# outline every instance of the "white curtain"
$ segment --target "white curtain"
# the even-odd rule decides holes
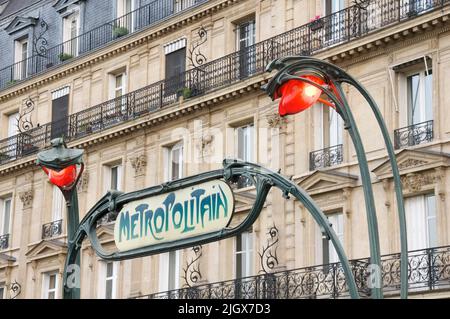
[[[415,197],[410,197],[405,200],[405,206],[407,226],[408,238],[408,250],[415,250],[427,248],[426,217],[426,208],[425,203],[424,196],[413,196]]]

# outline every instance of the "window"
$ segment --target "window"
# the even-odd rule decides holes
[[[134,10],[134,1],[132,0],[117,0],[117,18],[120,18],[117,22],[118,27],[126,28],[128,32],[132,32],[134,28],[134,14],[132,13]]]
[[[6,197],[8,198],[4,198],[0,199],[0,210],[1,208],[0,215],[0,236],[10,234],[11,226],[11,220],[12,202],[12,198],[10,197]]]
[[[10,137],[14,136],[14,135],[18,134],[18,124],[19,114],[17,111],[16,113],[10,114],[8,117],[8,129],[7,136]]]
[[[28,55],[28,38],[24,38],[26,39],[17,40],[15,41],[14,66],[14,79],[17,80],[21,80],[26,78],[27,77]]]
[[[251,18],[236,24],[236,47],[239,52],[240,50],[239,59],[239,66],[240,78],[244,78],[252,74],[256,67],[256,48],[254,45],[256,41],[256,34],[255,21],[254,17]]]
[[[436,209],[435,194],[429,194],[427,195],[423,195],[411,197],[405,199],[405,206],[407,226],[408,234],[414,234],[408,237],[408,250],[415,250],[429,248],[437,246],[437,232]]]
[[[322,135],[322,143],[321,148],[326,148],[338,145],[343,144],[343,121],[340,115],[336,111],[325,105],[321,105],[320,110],[322,112],[321,117],[322,123],[318,126],[321,127],[321,132],[318,133]]]
[[[6,290],[5,283],[0,283],[0,299],[6,299]]]
[[[183,176],[183,142],[180,142],[166,149],[166,155],[165,176],[165,180],[168,181],[179,179]]]
[[[121,164],[118,164],[114,165],[106,165],[105,168],[105,176],[104,191],[106,192],[110,190],[122,190],[122,166]]]
[[[173,44],[166,46],[165,77],[166,80],[165,85],[165,96],[170,95],[181,92],[186,85],[185,80],[186,60],[186,51],[185,44],[187,40],[183,39]],[[184,45],[184,47],[177,49],[178,47]],[[170,53],[166,52],[170,51]]]
[[[66,86],[66,87],[56,90],[52,92],[52,116],[51,135],[51,139],[57,138],[67,135],[68,125],[69,99],[70,87]]]
[[[171,251],[166,253],[160,254],[159,261],[159,291],[163,292],[164,291],[174,290],[179,288],[179,280],[180,278],[179,273],[180,255],[180,251]]]
[[[52,222],[58,221],[62,219],[64,214],[65,208],[65,200],[63,195],[61,191],[58,187],[54,186],[53,187],[52,208]]]
[[[120,119],[120,115],[125,115],[127,108],[127,97],[125,96],[126,92],[126,76],[125,72],[115,74],[111,74],[110,91],[110,98],[115,99],[114,108],[105,112],[110,116],[118,115]]]
[[[339,258],[333,244],[321,231],[319,226],[316,227],[317,241],[317,251],[316,259],[319,264],[327,264],[339,262]],[[344,220],[343,215],[340,211],[336,213],[327,214],[328,220],[336,234],[339,240],[342,245],[344,244]]]
[[[433,87],[432,83],[433,79],[432,70],[428,69],[407,76],[407,88],[408,120],[408,125],[412,125],[431,120],[433,119],[432,110],[432,105]]]
[[[117,262],[100,262],[100,271],[99,294],[99,298],[108,299],[115,299],[117,292],[117,269],[118,265]]]
[[[235,139],[236,151],[235,155],[238,159],[249,162],[254,162],[254,124],[247,124],[247,125],[235,128]],[[237,184],[238,188],[248,187],[252,184],[250,178],[241,176],[239,179]]]
[[[8,126],[7,137],[9,138],[7,144],[8,144],[8,148],[5,153],[6,153],[4,157],[6,159],[15,159],[17,152],[17,138],[11,138],[19,133],[18,126],[19,113],[14,113],[8,116]]]
[[[64,53],[69,55],[73,57],[78,55],[78,46],[79,38],[78,40],[80,26],[79,11],[76,11],[71,14],[63,19],[63,35],[64,49]]]
[[[327,16],[331,15],[331,16],[328,22],[332,26],[326,29],[326,39],[329,41],[335,42],[340,40],[344,34],[343,34],[346,30],[345,25],[345,21],[346,17],[342,14],[336,13],[344,9],[344,0],[325,0],[325,15]]]
[[[43,299],[57,299],[58,297],[59,283],[58,273],[56,271],[54,272],[43,273]]]
[[[236,278],[241,278],[251,276],[253,275],[253,233],[251,230],[242,233],[236,236],[236,247],[235,251],[236,269],[235,267]]]

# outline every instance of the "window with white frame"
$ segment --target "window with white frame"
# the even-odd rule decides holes
[[[58,296],[59,284],[59,278],[58,273],[57,271],[53,271],[51,272],[43,273],[43,279],[42,283],[43,287],[42,286],[43,290],[42,298],[45,299],[56,299],[60,296]]]
[[[15,113],[8,115],[8,133],[7,131],[8,137],[11,137],[17,134],[18,134],[18,122],[19,114],[20,113],[16,112]]]
[[[252,15],[252,17],[236,23],[236,49],[240,51],[239,60],[239,73],[241,78],[244,78],[249,75],[253,73],[256,67],[256,48],[254,45],[256,42],[256,28],[255,19]]]
[[[408,236],[408,250],[415,250],[436,247],[438,243],[437,236],[436,204],[435,196],[434,194],[427,194],[405,198],[405,208],[408,234],[413,234],[413,236]]]
[[[333,244],[331,240],[328,239],[326,235],[322,234],[319,226],[317,224],[316,229],[317,246],[316,255],[317,264],[327,264],[339,262],[339,258]],[[344,245],[344,217],[342,212],[336,212],[334,213],[327,214],[327,218],[331,226],[335,232],[341,244]]]
[[[342,33],[346,31],[345,27],[344,29],[345,17],[337,12],[344,10],[344,0],[325,0],[325,15],[331,17],[328,19],[328,23],[331,24],[331,28],[327,28],[326,37],[327,41],[338,41],[342,37]]]
[[[246,125],[235,128],[235,157],[243,161],[251,162],[255,162],[254,149],[254,143],[255,145],[254,136],[255,131],[253,123],[251,123]],[[241,176],[237,183],[238,188],[247,187],[251,185],[251,180],[247,177]]]
[[[159,291],[167,291],[177,289],[180,287],[180,276],[179,272],[180,266],[180,251],[179,250],[175,251],[172,251],[165,253],[159,255]]]
[[[253,234],[252,230],[250,230],[240,234],[236,236],[235,243],[235,270],[236,278],[241,278],[251,276],[253,275]]]
[[[6,197],[0,198],[0,236],[10,234],[11,230],[11,224],[12,202],[12,198],[8,196],[9,197]]]
[[[318,125],[319,129],[317,133],[321,136],[321,145],[318,146],[321,149],[343,144],[343,121],[339,114],[333,109],[325,105],[321,105],[317,108],[317,112],[320,112],[319,120],[320,124]]]
[[[53,186],[52,207],[52,221],[54,222],[63,219],[65,208],[65,200],[63,195],[61,191],[57,186]]]
[[[104,183],[104,190],[105,192],[109,190],[122,190],[122,180],[123,168],[122,164],[114,164],[112,165],[105,165],[104,168],[104,178],[105,176]]]
[[[22,38],[24,39],[17,40],[15,41],[14,52],[14,79],[17,80],[21,80],[27,77],[28,55],[28,49],[29,47],[28,42],[28,38]]]
[[[107,115],[125,113],[127,106],[126,100],[127,101],[125,94],[126,94],[126,76],[125,72],[120,72],[122,73],[111,74],[110,91],[110,98],[115,100],[115,108],[111,110],[107,111]]]
[[[168,181],[179,179],[183,176],[183,142],[181,141],[174,145],[166,148],[165,153],[165,159],[166,157],[165,164],[165,180]]]
[[[183,10],[192,6],[196,3],[196,0],[174,0],[174,6],[175,12],[178,12]]]
[[[102,299],[113,299],[117,298],[117,284],[118,262],[110,262],[112,261],[106,262],[100,261],[100,265],[99,288],[99,292],[98,297]]]
[[[431,69],[425,69],[421,71],[412,73],[407,75],[407,94],[408,116],[408,125],[413,125],[434,119],[433,118],[432,106],[433,102],[433,74]]]
[[[129,32],[133,32],[134,28],[134,17],[135,13],[131,13],[135,10],[134,7],[134,0],[117,0],[116,7],[116,11],[118,20],[116,22],[117,27],[124,28],[126,29],[124,29],[120,30],[126,34]]]
[[[6,290],[5,283],[3,282],[1,283],[0,284],[0,299],[6,299]]]
[[[74,57],[78,55],[78,50],[79,38],[78,38],[80,30],[80,17],[79,10],[74,10],[71,14],[63,18],[63,35],[64,49],[64,53]]]
[[[9,115],[8,116],[8,126],[7,137],[9,138],[14,136],[18,134],[19,132],[18,127],[18,123],[19,113],[15,112]],[[16,155],[16,140],[14,139],[8,139],[8,143],[7,141],[9,147],[7,151],[6,151],[4,155],[6,155],[8,159],[14,159]]]

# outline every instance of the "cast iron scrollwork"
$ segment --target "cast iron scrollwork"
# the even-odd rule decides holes
[[[9,299],[14,299],[18,296],[20,295],[21,291],[21,285],[15,280],[14,282],[9,285],[9,289],[11,292],[11,298]]]
[[[30,97],[24,101],[24,105],[20,114],[17,120],[17,128],[20,133],[23,133],[33,128],[34,126],[31,120],[31,113],[33,112],[34,108],[35,105],[33,100]]]
[[[207,60],[206,56],[200,51],[200,46],[202,46],[207,40],[207,31],[202,25],[197,33],[199,37],[198,41],[192,44],[188,51],[189,51],[188,59],[190,62],[190,66],[191,66],[195,69],[201,69],[202,66]]]
[[[39,26],[40,24],[40,30],[37,36],[35,35],[33,39],[33,52],[39,56],[45,56],[47,52],[47,48],[48,42],[47,40],[44,36],[48,29],[48,25],[45,20],[44,21],[41,17],[40,21]]]
[[[259,253],[261,264],[262,270],[261,268],[260,273],[264,273],[268,274],[277,266],[279,262],[278,260],[277,251],[279,239],[279,231],[274,224],[269,230],[267,234],[269,235],[269,239],[267,241],[267,246],[263,247],[262,253]]]
[[[191,74],[191,87],[190,85],[191,94],[194,95],[198,94],[201,90],[201,87],[204,85],[202,80],[202,76],[205,72],[204,65],[208,58],[201,52],[200,48],[207,40],[207,31],[202,25],[198,32],[199,40],[193,43],[192,44],[188,51],[188,55],[189,65],[193,68],[193,72]]]
[[[360,9],[365,10],[366,10],[369,4],[369,1],[367,0],[353,0],[353,4]]]
[[[185,283],[183,287],[186,288],[191,288],[202,279],[202,275],[200,271],[200,264],[198,261],[202,255],[202,245],[199,245],[192,248],[193,253],[194,251],[195,257],[192,258],[190,262],[187,262],[186,267],[183,269],[184,275],[182,278],[184,279]]]

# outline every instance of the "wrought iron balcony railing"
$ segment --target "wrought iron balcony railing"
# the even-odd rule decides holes
[[[213,299],[217,298],[226,299],[304,299],[319,298],[324,299],[349,298],[348,289],[340,263],[331,264],[309,267],[220,282],[199,285],[194,287],[156,293],[138,297],[144,299]],[[413,251],[409,252],[409,288],[411,292],[424,292],[450,288],[450,246]],[[400,290],[400,254],[383,255],[381,273],[384,294],[398,294]],[[362,297],[370,297],[371,290],[368,284],[371,272],[369,258],[350,261],[359,292]]]
[[[343,162],[343,144],[333,146],[319,150],[310,152],[310,171],[317,170],[315,169],[328,167],[340,164]]]
[[[407,147],[430,142],[433,140],[433,120],[420,123],[401,128],[394,131],[394,145],[396,149]]]
[[[42,239],[48,239],[62,234],[62,223],[63,219],[55,221],[42,225]]]
[[[85,55],[116,40],[121,37],[134,33],[157,23],[162,20],[198,5],[208,0],[197,0],[167,1],[155,0],[150,3],[135,10],[123,16],[113,20],[69,40],[50,48],[43,47],[36,48],[39,52],[35,53],[27,59],[17,62],[0,70],[0,89],[6,88],[24,80],[34,75],[44,72],[48,69],[63,63],[79,56]]]
[[[48,123],[7,139],[0,140],[0,164],[9,162],[36,152],[47,146],[52,138],[64,134],[67,141],[72,141],[157,111],[176,102],[178,98],[177,93],[181,89],[187,93],[186,98],[200,96],[258,74],[263,73],[267,64],[274,59],[283,56],[300,54],[309,55],[331,46],[347,42],[382,28],[410,18],[409,14],[414,6],[419,15],[449,4],[450,0],[419,1],[407,0],[373,0],[368,6],[355,5],[321,19],[323,26],[317,29],[317,25],[311,29],[311,23],[296,28],[253,45],[174,76],[157,82],[119,97],[70,115],[69,117],[58,122]]]
[[[9,234],[5,234],[0,236],[0,250],[4,250],[8,248],[9,246],[9,239],[10,235]]]

